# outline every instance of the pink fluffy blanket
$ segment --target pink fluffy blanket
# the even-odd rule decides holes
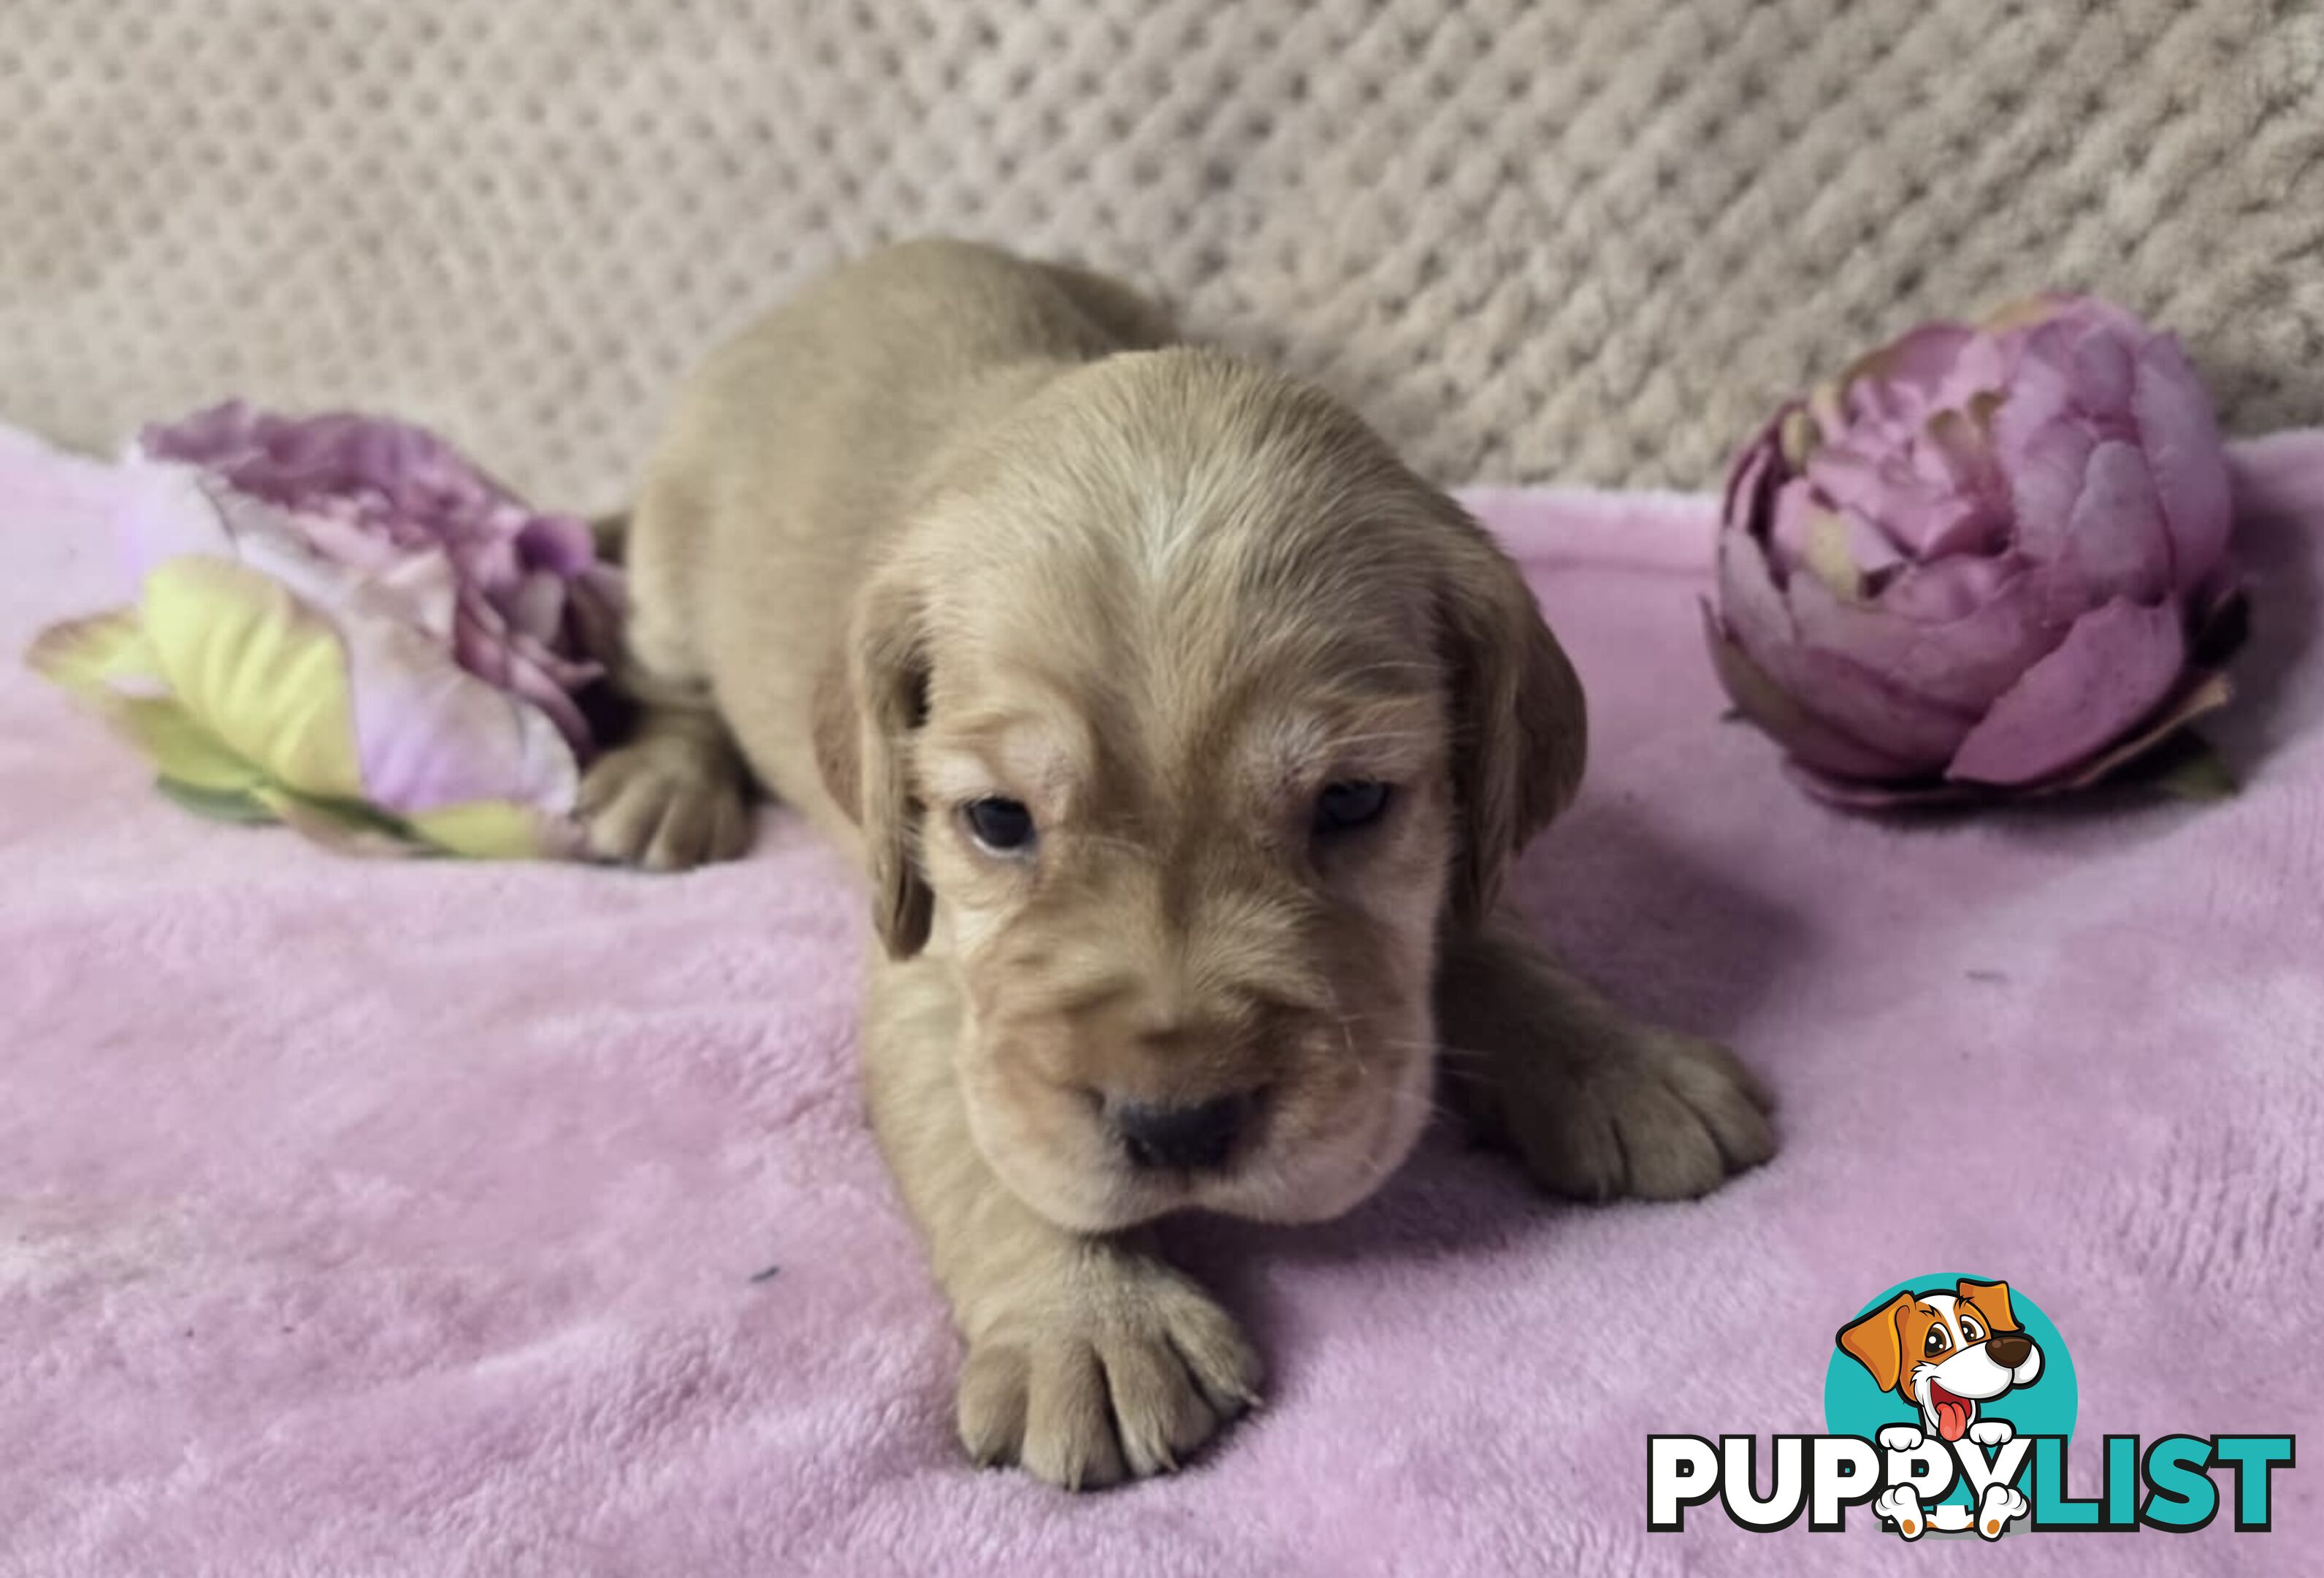
[[[1488,492],[1471,500],[1527,566],[1591,693],[1596,752],[1583,800],[1528,859],[1522,891],[1572,962],[1637,1007],[1732,1041],[1777,1091],[1786,1149],[1777,1161],[1700,1204],[1579,1209],[1529,1197],[1514,1173],[1439,1136],[1372,1204],[1321,1230],[1189,1223],[1177,1238],[1264,1344],[1274,1371],[1265,1409],[1179,1478],[1079,1500],[960,1462],[949,1433],[955,1347],[861,1119],[851,1065],[861,907],[837,862],[777,809],[752,859],[675,879],[557,865],[345,862],[282,835],[198,823],[154,796],[132,757],[31,676],[0,674],[0,1571],[15,1575],[1045,1573],[1853,1573],[1944,1564],[1851,1516],[1848,1534],[1748,1534],[1706,1506],[1677,1534],[1646,1529],[1648,1433],[1817,1432],[1834,1330],[1888,1284],[1948,1269],[2007,1278],[2057,1323],[2080,1377],[2074,1491],[2096,1488],[2101,1433],[2324,1431],[2324,677],[2314,643],[2324,558],[2324,435],[2289,436],[2239,450],[2240,545],[2257,590],[2244,697],[2212,734],[2248,781],[2240,798],[2202,806],[2133,798],[1901,826],[1852,818],[1803,800],[1750,730],[1727,723],[1700,643],[1711,506],[1701,499]],[[68,462],[0,431],[0,645],[100,597],[110,580]],[[2323,1469],[2277,1470],[2273,1534],[2014,1536],[1966,1559],[1995,1572],[2315,1572]]]

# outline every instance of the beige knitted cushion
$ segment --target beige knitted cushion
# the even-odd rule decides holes
[[[674,378],[715,337],[818,266],[891,235],[947,230],[1095,262],[1165,292],[1193,325],[1319,375],[1439,476],[1702,484],[1777,392],[1920,316],[1971,309],[2048,283],[2098,289],[2181,331],[2242,429],[2324,419],[2324,18],[2308,0],[1272,0],[1230,5],[1191,0],[0,0],[0,417],[107,447],[137,421],[233,392],[290,407],[359,404],[435,422],[543,500],[590,508],[619,498]]]

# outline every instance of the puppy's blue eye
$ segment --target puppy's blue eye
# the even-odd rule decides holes
[[[977,844],[993,853],[1015,853],[1029,847],[1035,839],[1035,827],[1031,813],[1021,802],[1003,798],[991,797],[972,802],[963,807],[962,815]]]
[[[1387,808],[1390,798],[1389,786],[1375,780],[1350,780],[1328,785],[1318,797],[1314,816],[1314,829],[1319,835],[1344,832],[1377,823]]]

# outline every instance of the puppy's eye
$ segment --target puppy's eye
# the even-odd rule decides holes
[[[1390,799],[1390,787],[1376,780],[1350,780],[1330,784],[1319,794],[1314,812],[1314,831],[1320,835],[1353,830],[1377,822],[1386,811]]]
[[[965,804],[960,812],[973,839],[987,851],[998,854],[1013,854],[1029,849],[1035,839],[1036,831],[1031,813],[1021,802],[1000,797],[989,797]]]
[[[1975,1343],[1983,1340],[1987,1334],[1985,1331],[1978,1322],[1970,1317],[1963,1316],[1960,1322],[1962,1335],[1965,1342]]]
[[[1924,1344],[1924,1356],[1933,1357],[1947,1351],[1951,1346],[1949,1335],[1940,1327],[1932,1326],[1928,1333]]]

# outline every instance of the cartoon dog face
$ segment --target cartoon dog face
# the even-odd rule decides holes
[[[1963,1438],[1977,1416],[1979,1404],[2037,1380],[2043,1364],[2040,1350],[2020,1326],[2012,1311],[2007,1283],[1960,1280],[1953,1291],[1905,1292],[1838,1332],[1838,1345],[1864,1365],[1880,1387],[1919,1407],[1927,1431],[1950,1443]]]

